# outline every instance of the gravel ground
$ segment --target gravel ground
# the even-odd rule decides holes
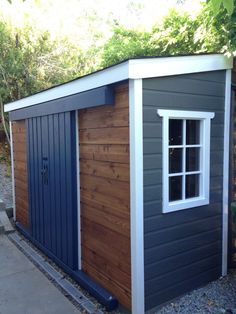
[[[210,314],[236,314],[236,270],[232,270],[228,275],[213,282],[201,288],[197,289],[192,292],[187,294],[171,303],[161,308],[156,314],[172,314],[176,313],[185,314],[193,314],[197,313],[206,314],[212,313]]]
[[[12,190],[11,171],[10,167],[8,164],[1,162],[0,163],[0,199],[2,199],[5,203],[7,207],[12,207]]]

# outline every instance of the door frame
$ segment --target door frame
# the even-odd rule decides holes
[[[80,271],[82,267],[81,264],[81,217],[80,198],[80,163],[79,144],[79,119],[78,114],[79,116],[79,110],[76,110],[75,113],[75,122],[76,131],[75,129],[76,139],[76,170],[77,190],[77,227],[78,255],[78,268]]]

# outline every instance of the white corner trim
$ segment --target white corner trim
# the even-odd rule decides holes
[[[222,216],[222,276],[227,274],[228,250],[228,216],[229,188],[228,190],[229,182],[229,153],[230,145],[229,147],[230,127],[230,118],[231,96],[231,70],[226,70],[225,97],[225,105],[224,128],[224,154],[223,177],[223,193]]]
[[[94,73],[55,87],[5,105],[5,112],[11,111],[34,105],[48,101],[71,95],[121,81],[131,79],[137,79],[185,74],[220,70],[231,69],[233,65],[233,59],[220,54],[214,54],[210,55],[200,55],[152,58],[136,59],[130,60]]]
[[[15,222],[16,220],[16,212],[15,195],[15,183],[14,166],[14,158],[13,141],[12,124],[11,120],[10,122],[10,142],[11,148],[10,146],[11,156],[11,168],[12,184],[12,193],[13,209],[13,218]]]
[[[145,310],[144,297],[144,230],[143,223],[144,225],[143,208],[143,126],[143,114],[142,101],[143,97],[142,88],[142,80],[129,80],[129,118],[130,140],[130,215],[131,219],[130,223],[131,231],[131,286],[132,308],[132,314],[144,314]]]
[[[75,122],[76,132],[76,163],[77,183],[77,217],[78,243],[78,268],[80,271],[82,266],[81,261],[81,216],[80,197],[80,161],[79,156],[80,158],[79,151],[79,120],[78,115],[79,111],[77,109],[75,112],[76,117],[75,118],[76,124]]]

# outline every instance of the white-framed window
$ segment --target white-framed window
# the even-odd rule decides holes
[[[165,213],[204,205],[209,204],[210,149],[210,132],[211,120],[214,116],[214,113],[210,112],[189,111],[171,110],[158,109],[156,113],[163,118],[163,136],[162,141],[163,163],[163,213]]]

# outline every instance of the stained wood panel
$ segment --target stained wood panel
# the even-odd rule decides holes
[[[117,145],[111,144],[101,145],[80,143],[80,155],[81,159],[92,160],[111,162],[117,162],[123,164],[129,164],[129,145],[123,145],[125,144],[120,145],[116,144]]]
[[[25,120],[20,120],[18,121],[13,121],[12,125],[13,147],[14,163],[15,189],[15,195],[16,217],[16,221],[20,222],[24,226],[27,228],[29,224],[29,217],[28,194],[28,184],[27,167],[27,163],[26,159],[27,157],[26,138],[26,125]]]
[[[81,207],[81,231],[82,253],[82,267],[84,271],[101,284],[117,297],[120,303],[130,309],[131,305],[131,277],[130,254],[130,200],[129,155],[129,119],[128,86],[124,85],[116,88],[115,93],[115,105],[109,106],[109,105],[81,110],[79,114],[80,169]]]

